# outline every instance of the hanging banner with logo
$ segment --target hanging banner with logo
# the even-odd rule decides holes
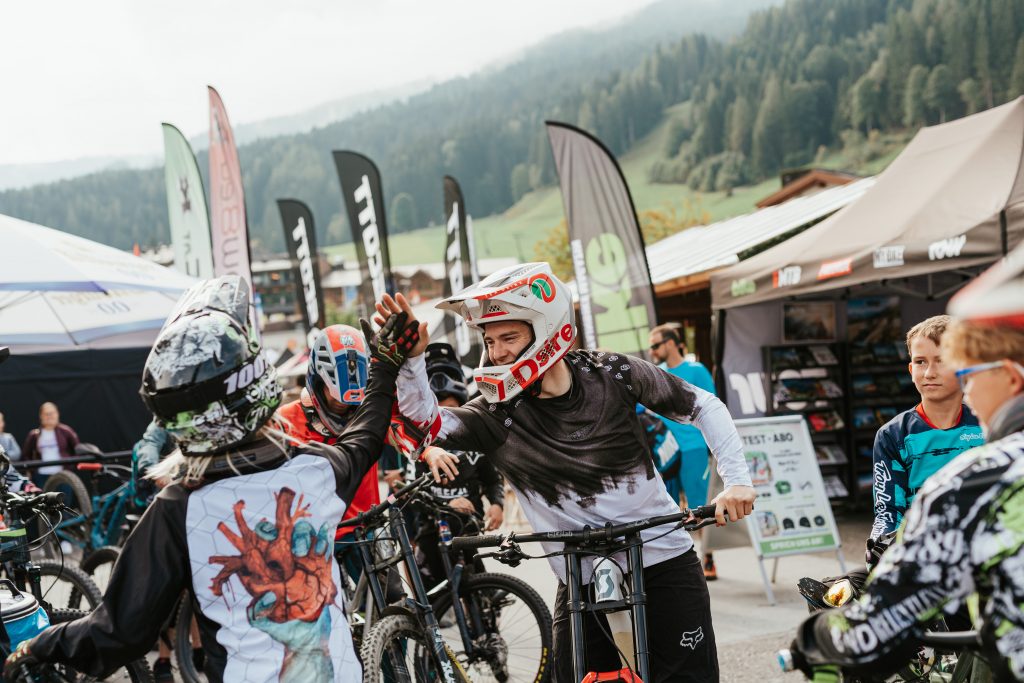
[[[252,279],[247,222],[240,165],[232,131],[224,104],[214,87],[209,87],[210,119],[209,141],[209,161],[211,196],[210,200],[214,275],[219,276],[231,274],[239,275],[246,279],[252,291]]]
[[[197,278],[206,279],[213,277],[213,263],[210,226],[204,189],[195,157],[189,143],[176,127],[167,123],[162,123],[165,154],[165,185],[167,197],[168,213],[175,269]]]
[[[606,349],[647,356],[649,331],[657,322],[654,295],[642,237],[631,197],[622,172],[610,151],[593,136],[568,124],[547,122],[547,130],[559,177],[579,295],[580,315],[587,347]]]
[[[471,282],[476,283],[480,281],[479,264],[478,264],[472,219],[471,215],[466,214],[466,230],[469,253],[469,259],[471,275]]]
[[[362,279],[361,298],[367,312],[372,311],[375,303],[387,292],[394,293],[387,239],[387,231],[380,174],[374,163],[364,155],[350,151],[334,151],[333,155],[361,270]]]
[[[445,176],[443,182],[446,234],[446,244],[444,256],[445,274],[443,294],[446,298],[460,291],[473,282],[472,256],[470,246],[465,205],[459,184],[453,177]],[[462,364],[475,368],[479,364],[480,352],[479,335],[471,334],[467,324],[463,318],[446,311],[444,319],[445,334],[455,349]]]
[[[325,323],[325,310],[319,270],[317,262],[318,255],[316,234],[311,210],[302,202],[291,198],[277,201],[281,215],[285,238],[293,268],[297,291],[297,297],[307,331],[322,329]]]

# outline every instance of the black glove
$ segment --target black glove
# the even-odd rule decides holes
[[[810,680],[813,676],[813,670],[809,665],[806,659],[799,649],[799,644],[798,639],[794,639],[789,646],[789,651],[792,661],[794,669],[800,671]]]
[[[368,321],[361,318],[360,323],[365,337],[367,341],[372,361],[384,363],[397,368],[402,365],[419,340],[419,323],[414,319],[410,321],[408,315],[404,312],[389,315],[381,329],[374,333]]]
[[[19,680],[25,668],[31,670],[41,662],[31,653],[29,641],[23,641],[13,653],[9,655],[5,662],[3,672],[4,680],[10,682],[14,682]]]

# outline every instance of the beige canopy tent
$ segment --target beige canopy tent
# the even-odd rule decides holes
[[[811,294],[864,283],[904,278],[990,263],[1014,246],[1024,233],[1024,96],[1004,105],[959,120],[922,129],[860,199],[800,235],[712,276],[712,306],[718,310],[798,295]]]

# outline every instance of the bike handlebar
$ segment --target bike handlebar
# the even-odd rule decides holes
[[[717,506],[710,504],[677,513],[597,528],[586,527],[578,530],[553,531],[524,534],[490,535],[482,536],[460,537],[453,539],[452,549],[470,549],[500,546],[507,542],[527,542],[550,541],[564,543],[592,543],[610,540],[657,526],[692,519],[704,520],[692,526],[686,525],[688,529],[695,530],[713,522]]]
[[[955,647],[981,648],[983,644],[979,631],[972,630],[970,631],[951,631],[947,632],[935,631],[926,631],[920,634],[919,639],[926,646],[942,648],[949,647]]]
[[[57,491],[53,492],[22,494],[8,492],[3,503],[8,507],[21,509],[44,510],[44,509],[55,510],[65,507],[63,492]]]
[[[373,519],[381,515],[385,511],[394,505],[400,499],[425,486],[432,478],[432,474],[425,474],[417,479],[388,495],[386,499],[380,503],[361,513],[352,518],[339,523],[338,527],[343,528],[359,526],[366,524],[369,520]]]

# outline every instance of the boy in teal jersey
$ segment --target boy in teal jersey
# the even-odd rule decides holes
[[[683,425],[668,419],[660,418],[671,433],[681,453],[679,468],[670,467],[661,473],[670,495],[684,507],[696,508],[707,503],[710,468],[709,453],[707,445],[698,429],[688,425]],[[697,360],[686,360],[686,346],[672,325],[659,325],[650,331],[649,342],[653,360],[659,363],[660,368],[712,394],[716,393],[713,379],[707,368]],[[717,572],[711,552],[704,552],[704,573],[707,580],[717,580]],[[703,533],[699,531],[692,534],[694,538],[702,541]]]
[[[874,541],[897,528],[915,496],[927,479],[963,451],[982,444],[984,440],[977,418],[963,403],[963,396],[953,367],[942,363],[939,345],[950,318],[943,315],[930,318],[913,327],[907,335],[907,345],[910,355],[910,373],[922,400],[917,406],[898,415],[877,431],[873,451],[873,470],[874,522],[870,536]]]

